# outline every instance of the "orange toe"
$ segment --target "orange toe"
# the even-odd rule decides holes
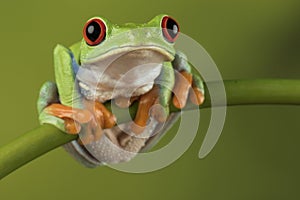
[[[196,105],[200,105],[203,104],[205,98],[203,93],[198,89],[200,88],[194,87],[190,89],[189,97],[192,103]]]
[[[152,106],[156,101],[158,98],[159,94],[159,90],[158,86],[155,85],[149,92],[141,96],[139,102],[138,108],[134,121],[131,126],[133,132],[137,134],[139,134],[143,131],[147,124],[147,122],[150,116],[149,117],[149,112]]]
[[[100,110],[103,114],[104,123],[102,127],[103,128],[112,128],[116,123],[116,117],[101,103],[97,101],[96,103],[95,101],[95,108],[96,110]]]
[[[192,75],[189,73],[185,71],[180,71],[182,72],[176,73],[176,79],[175,85],[173,91],[174,94],[173,101],[174,106],[180,109],[184,107],[186,104],[189,91],[190,88],[192,83]]]
[[[162,123],[166,121],[169,113],[166,113],[165,110],[160,104],[157,103],[155,104],[151,107],[151,111],[150,112],[152,117],[154,117],[158,122]]]
[[[45,108],[45,110],[47,113],[60,118],[68,118],[73,119],[78,122],[81,123],[85,123],[89,122],[92,118],[92,114],[88,111],[75,108],[74,108],[60,104],[52,104]]]
[[[72,134],[78,134],[80,132],[81,128],[80,124],[74,120],[70,118],[63,118],[63,119],[65,123],[65,129],[67,133]]]

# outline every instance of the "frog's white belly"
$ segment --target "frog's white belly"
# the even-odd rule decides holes
[[[108,100],[113,99],[117,97],[122,97],[129,98],[133,96],[139,96],[149,91],[153,86],[155,80],[159,75],[161,71],[162,64],[154,63],[148,63],[132,68],[125,73],[119,74],[113,73],[100,72],[99,68],[95,69],[84,69],[78,76],[79,88],[81,92],[87,99],[92,100],[97,100],[101,102],[104,102]]]

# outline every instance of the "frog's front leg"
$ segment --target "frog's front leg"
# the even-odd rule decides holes
[[[186,56],[182,53],[177,51],[174,61],[172,62],[173,66],[176,71],[175,75],[176,77],[175,85],[173,91],[174,95],[173,98],[173,102],[174,106],[181,109],[182,108],[186,105],[187,100],[190,99],[192,103],[196,104],[197,105],[201,105],[204,101],[204,91],[203,82],[201,78],[197,74],[193,74],[192,71],[191,67],[187,60]]]
[[[55,126],[61,130],[69,134],[78,134],[82,128],[83,125],[85,129],[79,143],[86,144],[95,141],[101,138],[103,128],[110,128],[114,126],[116,120],[113,114],[108,111],[102,103],[93,101],[83,100],[84,109],[80,109],[67,106],[60,104],[58,96],[57,88],[55,83],[47,82],[42,86],[38,103],[38,109],[40,116],[39,118],[41,123],[46,123],[51,124]]]
[[[162,70],[160,76],[156,79],[154,87],[147,93],[141,96],[136,116],[133,123],[132,127],[132,131],[137,134],[141,133],[144,129],[151,114],[158,122],[164,122],[167,118],[169,114],[169,103],[172,96],[172,91],[174,94],[172,101],[174,106],[180,109],[184,107],[189,98],[193,104],[200,105],[204,102],[204,92],[203,83],[201,79],[197,74],[193,74],[190,66],[185,55],[179,51],[175,57],[174,61],[171,63],[167,62],[163,64]],[[151,107],[156,104],[158,106]]]
[[[65,132],[71,134],[78,134],[84,125],[83,137],[81,137],[81,142],[85,144],[89,143],[101,137],[102,133],[102,128],[112,127],[115,120],[114,116],[99,102],[90,102],[81,97],[81,96],[75,82],[74,64],[76,64],[72,52],[68,49],[58,44],[54,51],[54,60],[56,84],[48,82],[42,87],[38,103],[38,108],[40,116],[40,123],[48,123],[53,125]]]

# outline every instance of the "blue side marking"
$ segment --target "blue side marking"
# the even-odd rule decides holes
[[[70,51],[69,50],[70,57],[71,55],[72,62],[72,66],[74,74],[74,77],[76,77],[76,75],[79,70],[79,66],[75,59],[75,58],[72,52]]]

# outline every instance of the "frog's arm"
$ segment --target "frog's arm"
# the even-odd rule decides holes
[[[82,143],[86,144],[97,138],[102,133],[102,126],[100,126],[94,121],[103,121],[103,117],[105,121],[103,128],[111,128],[115,123],[116,119],[103,105],[95,104],[88,106],[90,103],[82,98],[76,80],[76,74],[79,69],[78,61],[79,61],[80,48],[78,44],[74,44],[70,49],[66,48],[58,44],[54,50],[54,63],[56,84],[52,83],[47,83],[42,87],[38,104],[38,108],[40,115],[39,119],[42,124],[46,123],[51,124],[63,131],[70,134],[77,134],[80,132],[82,124],[89,124],[86,126],[90,127],[90,130],[95,130],[95,137],[92,132],[86,132],[85,136],[81,139]],[[102,114],[93,116],[93,112]]]
[[[173,98],[173,104],[178,108],[183,108],[186,104],[189,95],[189,98],[192,102],[193,103],[197,105],[201,105],[203,103],[204,99],[204,87],[203,82],[199,74],[196,73],[193,69],[189,63],[185,54],[179,51],[177,51],[175,57],[175,58],[172,63],[172,64],[175,70],[176,68],[176,79],[175,86],[173,91],[175,95]]]
[[[78,66],[74,56],[71,50],[61,45],[57,45],[54,50],[54,57],[55,77],[57,86],[60,100],[61,104],[72,107],[76,106],[78,103],[80,98],[80,94],[77,87],[76,88],[75,80],[76,72],[73,71],[79,68],[78,67]]]
[[[168,115],[169,113],[169,103],[171,98],[172,92],[175,82],[174,70],[172,64],[169,62],[164,62],[163,65],[162,70],[159,77],[155,81],[158,85],[160,89],[159,92],[159,102],[162,107],[164,112],[163,114]]]
[[[75,85],[75,77],[74,68],[78,67],[76,57],[75,56],[79,57],[78,43],[69,48],[76,53],[73,53],[68,49],[58,44],[54,50],[54,62],[55,68],[56,84],[52,82],[48,82],[44,83],[41,89],[37,107],[38,107],[38,112],[41,113],[45,107],[51,104],[55,103],[59,103],[60,100],[63,105],[69,105],[72,103],[73,93]],[[73,66],[77,65],[76,67]]]

